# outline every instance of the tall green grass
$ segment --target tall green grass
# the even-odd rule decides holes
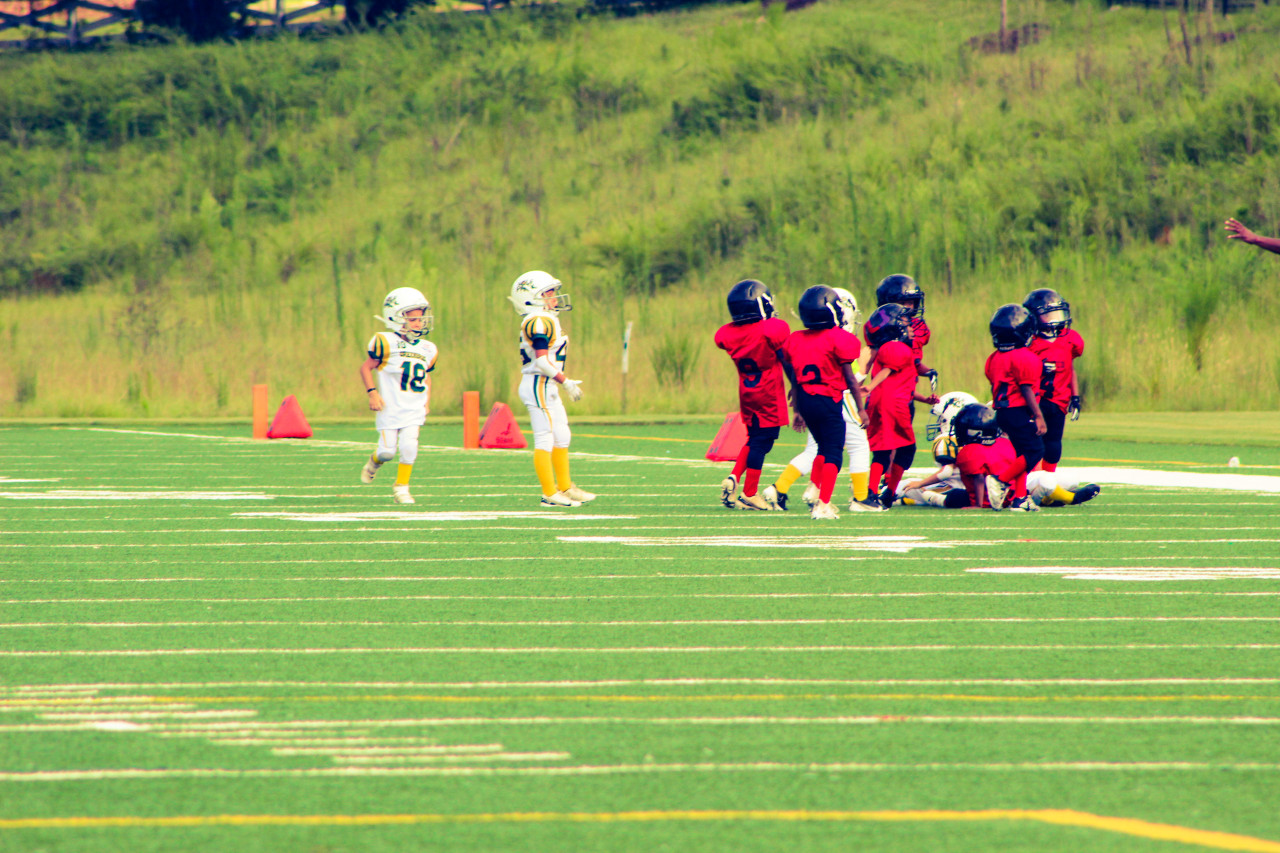
[[[435,303],[440,348],[434,411],[457,412],[462,389],[515,403],[515,318],[504,297],[520,271],[544,267],[563,279],[579,307],[564,319],[572,340],[568,372],[586,381],[580,412],[620,410],[620,332],[634,320],[628,411],[721,411],[734,405],[731,366],[710,344],[729,284],[748,275],[770,283],[786,315],[803,288],[818,282],[850,286],[867,311],[876,281],[889,272],[910,271],[925,288],[934,339],[927,354],[947,385],[981,392],[990,311],[1038,286],[1055,286],[1070,300],[1089,349],[1079,364],[1089,406],[1122,409],[1280,408],[1280,259],[1223,240],[1221,220],[1235,214],[1263,231],[1280,232],[1280,59],[1270,47],[1280,32],[1280,10],[1265,6],[1229,18],[1235,41],[1208,38],[1224,22],[1193,17],[1184,49],[1177,20],[1141,10],[1031,2],[1017,13],[1048,25],[1048,37],[1014,55],[972,54],[967,38],[996,29],[989,5],[969,0],[849,0],[786,14],[741,5],[620,21],[579,17],[568,6],[486,17],[419,15],[380,33],[219,46],[147,48],[68,56],[0,56],[0,328],[12,356],[0,365],[0,414],[8,416],[219,415],[244,413],[253,381],[299,396],[310,415],[358,415],[364,408],[356,371],[382,295],[402,283],[421,287]]]

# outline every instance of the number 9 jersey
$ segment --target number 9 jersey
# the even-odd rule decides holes
[[[424,424],[429,400],[429,375],[434,369],[438,354],[438,347],[424,337],[412,343],[391,332],[379,332],[372,337],[367,347],[368,356],[378,362],[374,372],[378,391],[385,407],[376,413],[375,425],[378,430],[391,430]]]

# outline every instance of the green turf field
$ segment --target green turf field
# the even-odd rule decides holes
[[[1118,481],[1169,472],[1170,486],[1105,484],[1100,498],[1084,506],[1024,514],[903,508],[818,524],[802,513],[732,513],[717,504],[725,466],[700,461],[716,425],[575,425],[574,478],[601,498],[577,510],[540,511],[528,453],[458,450],[459,426],[426,427],[409,508],[390,502],[390,469],[371,487],[357,482],[373,430],[326,425],[306,442],[250,442],[245,426],[0,427],[0,851],[799,850],[1280,850],[1280,490],[1280,438],[1264,415],[1217,416],[1245,437],[1236,444],[1162,416],[1086,418],[1069,426],[1065,464],[1126,469]],[[801,444],[793,434],[771,455],[766,480]]]

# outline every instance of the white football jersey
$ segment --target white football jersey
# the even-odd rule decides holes
[[[541,373],[534,365],[535,349],[548,349],[548,359],[563,373],[567,354],[568,338],[562,331],[557,315],[550,312],[534,312],[523,317],[521,325],[520,348],[522,360],[522,374],[535,375]]]
[[[438,347],[424,337],[411,343],[392,331],[375,333],[367,347],[368,355],[379,362],[374,373],[384,408],[376,414],[376,426],[378,430],[395,429],[424,424],[429,396],[429,375],[434,369],[438,354]]]

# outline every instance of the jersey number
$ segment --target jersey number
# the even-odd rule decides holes
[[[1043,397],[1047,399],[1053,395],[1056,375],[1056,363],[1051,361],[1044,361],[1040,386],[1040,390]]]
[[[816,385],[821,384],[821,374],[818,365],[810,364],[801,369],[799,376],[801,385]]]
[[[404,362],[400,383],[401,391],[411,391],[417,393],[425,392],[425,378],[428,371],[423,363],[415,362]]]
[[[748,358],[737,359],[736,365],[741,376],[742,386],[746,388],[755,388],[760,384],[762,377],[762,372],[754,359]]]

